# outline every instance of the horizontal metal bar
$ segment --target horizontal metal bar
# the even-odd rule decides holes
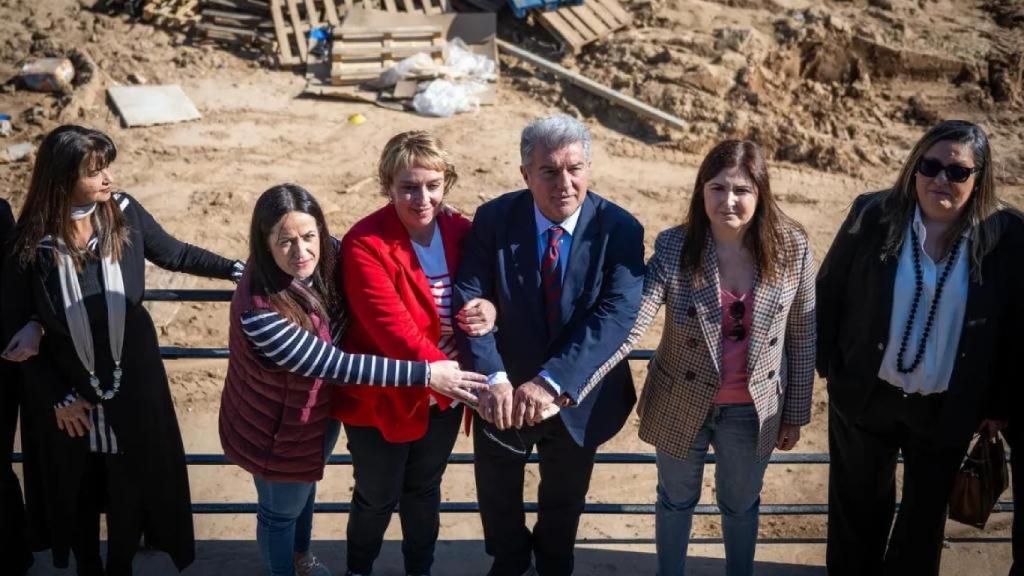
[[[647,465],[656,463],[655,454],[627,453],[598,453],[595,457],[595,462],[599,464],[634,464]],[[778,453],[771,456],[770,463],[777,464],[828,464],[828,453]],[[185,461],[191,465],[226,465],[231,464],[222,454],[188,454]],[[449,456],[448,464],[473,464],[473,454],[467,453],[454,453]],[[351,456],[339,454],[330,457],[327,464],[336,465],[352,465]],[[715,454],[707,454],[705,458],[706,463],[714,464],[716,460]],[[539,458],[537,454],[531,454],[528,461],[532,463],[539,463]]]
[[[161,346],[160,349],[161,356],[166,360],[193,359],[227,359],[229,356],[228,348],[194,348],[171,346]]]
[[[602,545],[606,546],[617,545],[654,545],[656,541],[652,538],[584,538],[577,539],[577,545]],[[821,537],[759,537],[757,541],[759,545],[794,544],[826,544],[828,539]],[[979,543],[983,544],[1011,542],[1011,538],[1006,536],[975,537],[945,537],[943,542],[956,543]],[[691,537],[689,541],[692,544],[724,544],[724,539],[720,537]]]
[[[161,356],[166,360],[189,359],[224,359],[228,358],[228,348],[198,348],[171,346],[160,346]],[[653,356],[653,350],[636,350],[627,355],[627,360],[650,360]]]
[[[653,515],[655,511],[655,504],[592,503],[585,505],[584,514],[607,515]],[[759,515],[827,515],[828,504],[762,504],[759,509]],[[193,514],[256,514],[256,503],[193,503]],[[479,505],[475,502],[443,502],[440,506],[441,513],[479,513]],[[350,512],[350,503],[331,502],[315,504],[314,511],[318,513],[341,514]],[[721,510],[715,505],[697,505],[694,512],[698,515],[719,515]],[[1013,513],[1013,503],[1008,501],[996,503],[993,513]],[[524,504],[524,511],[528,513],[536,513],[538,509],[537,503],[528,502]]]
[[[159,302],[230,302],[233,295],[233,290],[215,289],[154,289],[145,291],[144,299],[148,301]]]
[[[602,464],[649,465],[657,462],[654,454],[631,453],[598,453],[595,457],[595,463]],[[809,464],[820,465],[829,463],[829,455],[825,453],[775,453],[770,458],[769,464]],[[186,454],[186,463],[190,465],[203,466],[232,464],[221,454]],[[465,453],[454,453],[449,456],[448,464],[459,464],[464,465],[473,464],[474,460],[473,454]],[[339,454],[330,456],[328,461],[329,465],[352,465],[351,455]],[[706,454],[704,463],[711,464],[716,463],[716,456],[712,454]],[[22,462],[22,454],[17,452],[12,454],[12,461],[16,463]],[[539,463],[539,455],[531,454],[528,459],[528,463]]]

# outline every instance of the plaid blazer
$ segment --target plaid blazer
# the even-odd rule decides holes
[[[597,379],[623,359],[636,344],[663,304],[667,307],[664,332],[648,370],[646,382],[638,405],[640,438],[677,458],[686,457],[713,404],[721,382],[721,314],[718,264],[713,242],[709,237],[705,244],[703,272],[697,283],[693,270],[680,268],[686,228],[679,226],[664,231],[656,238],[655,251],[647,265],[640,313],[625,343],[592,378]],[[775,447],[780,423],[803,425],[809,423],[815,361],[815,268],[808,240],[802,232],[785,234],[787,261],[782,265],[779,279],[770,284],[756,272],[747,364],[748,386],[760,420],[757,454],[759,459],[767,459]]]

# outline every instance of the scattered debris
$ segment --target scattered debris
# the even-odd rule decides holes
[[[12,131],[11,117],[6,114],[0,114],[0,136],[5,137],[9,136]]]
[[[197,11],[199,0],[148,0],[143,4],[141,20],[159,27],[176,29],[188,32],[200,20]]]
[[[629,96],[587,78],[502,40],[497,40],[498,47],[503,52],[533,65],[591,93],[601,97],[615,104],[647,117],[659,120],[679,129],[686,129],[687,125],[683,120]]]
[[[585,45],[603,38],[632,23],[632,16],[615,0],[589,0],[574,6],[562,6],[554,10],[537,10],[534,15],[546,29],[564,46],[573,54],[579,53]]]
[[[28,159],[35,152],[35,147],[33,144],[26,142],[11,144],[5,148],[4,153],[0,160],[1,163],[17,162]]]
[[[179,85],[156,85],[152,86],[120,86],[108,88],[107,94],[120,116],[125,127],[133,127],[175,123],[194,120],[201,118],[201,114]]]
[[[20,74],[21,80],[25,87],[31,90],[41,92],[66,92],[70,91],[75,75],[75,69],[71,61],[67,58],[41,58],[28,61],[22,66]]]
[[[331,84],[340,86],[356,84],[378,79],[382,74],[399,64],[408,69],[426,66],[439,66],[443,61],[445,42],[440,26],[373,28],[357,28],[344,25],[334,32],[331,53]],[[411,70],[400,70],[396,80],[417,75]],[[418,61],[418,55],[423,55],[424,64]]]
[[[416,97],[427,88],[427,81],[443,77],[463,83],[470,78],[476,78],[477,85],[458,89],[471,95],[477,103],[470,106],[493,104],[497,76],[496,17],[493,13],[397,14],[356,7],[348,10],[342,25],[334,30],[335,45],[330,56],[312,56],[307,64],[307,94],[370,102],[393,110],[411,110]],[[443,84],[433,89],[435,96]]]

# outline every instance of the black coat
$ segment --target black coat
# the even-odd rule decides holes
[[[194,540],[190,498],[184,451],[153,322],[143,305],[145,260],[150,260],[165,269],[227,279],[232,276],[233,262],[196,247],[179,242],[164,231],[138,202],[126,195],[113,196],[121,206],[131,233],[120,260],[127,302],[122,360],[123,380],[119,394],[104,403],[105,414],[118,439],[121,461],[130,478],[118,478],[116,485],[133,487],[107,502],[107,511],[141,527],[147,546],[166,551],[181,569],[194,559]],[[58,429],[54,415],[54,404],[72,390],[95,404],[98,400],[88,383],[89,375],[77,357],[66,323],[57,266],[51,249],[41,247],[34,262],[27,267],[8,257],[3,276],[2,319],[7,339],[35,314],[46,329],[39,355],[21,364],[24,381],[23,441],[29,537],[34,549],[51,548],[56,567],[66,567],[83,471],[89,452],[88,437],[73,438]],[[96,356],[96,372],[105,388],[109,388],[113,366],[104,303],[87,300]],[[80,275],[97,274],[98,262],[90,261]]]
[[[888,341],[894,284],[899,260],[894,256],[882,257],[888,224],[882,222],[881,193],[864,194],[856,200],[822,264],[817,278],[818,372],[827,379],[830,405],[849,423],[857,422],[878,381],[877,375],[887,346],[900,344]],[[1002,232],[996,244],[981,260],[981,283],[972,275],[968,289],[967,305],[955,363],[941,413],[942,433],[935,441],[950,445],[964,445],[984,418],[1006,419],[1015,398],[1019,404],[1019,366],[1024,318],[1024,222],[1012,211],[1000,211],[982,226],[994,226]]]
[[[0,524],[0,556],[13,574],[21,574],[32,562],[32,557],[28,547],[25,535],[25,516],[24,505],[20,483],[10,463],[10,455],[13,450],[20,400],[20,375],[15,365],[0,359],[0,443],[5,459],[0,465],[0,516],[3,520]],[[0,199],[0,246],[6,246],[6,241],[14,225],[14,218],[10,205],[4,200]],[[6,348],[7,340],[3,340],[0,344],[0,349]],[[0,291],[0,300],[4,295]]]

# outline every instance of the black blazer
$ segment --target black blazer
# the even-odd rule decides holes
[[[827,380],[830,404],[846,422],[856,423],[877,383],[877,376],[886,346],[900,343],[888,342],[893,290],[899,258],[882,254],[888,223],[882,223],[881,192],[858,196],[822,264],[817,279],[817,319],[818,325],[817,370]],[[955,364],[942,410],[942,443],[961,444],[968,440],[983,418],[1002,419],[1008,418],[1012,395],[1017,396],[1021,382],[1015,356],[1020,358],[1024,310],[1024,221],[1011,211],[1001,211],[982,224],[1002,230],[997,243],[981,260],[981,283],[972,276],[968,289],[967,305]]]
[[[528,189],[502,195],[477,208],[472,231],[465,241],[463,257],[453,289],[453,309],[459,310],[471,298],[482,297],[496,303],[498,332],[471,338],[456,328],[461,360],[471,369],[487,374],[505,370],[515,386],[547,370],[576,404],[559,412],[563,422],[578,445],[595,448],[615,435],[622,428],[636,401],[635,389],[627,362],[621,362],[594,386],[589,378],[624,342],[639,310],[644,273],[642,225],[628,212],[590,191],[585,198],[573,238],[561,296],[562,326],[551,334],[545,324],[533,199]]]

